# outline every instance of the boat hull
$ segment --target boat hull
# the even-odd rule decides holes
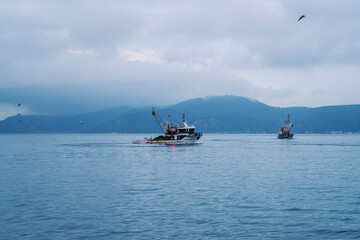
[[[158,140],[160,141],[153,140],[155,141],[150,140],[149,142],[150,144],[157,143],[161,143],[169,145],[184,145],[193,144],[197,142],[199,138],[200,137],[192,136],[187,136],[183,138],[178,140]]]
[[[295,134],[279,134],[278,137],[280,139],[285,139],[283,138],[292,139],[294,135]]]
[[[201,135],[192,135],[190,136],[186,136],[181,139],[149,139],[137,140],[133,141],[133,144],[156,144],[175,145],[187,145],[198,144],[197,140],[198,141],[200,139]]]

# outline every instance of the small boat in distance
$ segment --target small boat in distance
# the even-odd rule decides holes
[[[291,128],[294,126],[292,122],[290,122],[289,115],[288,113],[288,117],[285,121],[285,124],[283,125],[282,126],[279,130],[278,137],[280,139],[285,138],[289,138],[289,139],[293,138],[294,134],[291,132]]]
[[[170,145],[181,145],[196,144],[202,135],[202,132],[195,132],[195,125],[188,125],[188,124],[185,118],[185,114],[183,114],[183,125],[180,126],[176,124],[172,124],[168,119],[166,123],[163,122],[155,108],[153,106],[152,110],[152,114],[155,118],[157,122],[164,134],[157,137],[148,139],[147,137],[142,140],[137,140],[133,141],[133,144],[141,144],[145,143],[154,144],[154,143]]]

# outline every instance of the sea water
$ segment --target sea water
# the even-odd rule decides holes
[[[30,134],[26,135],[0,135],[0,239],[193,239],[360,239],[360,135],[295,135],[294,139],[277,139],[276,135],[204,135],[201,140],[202,144],[189,146],[137,145],[130,143],[146,135],[131,135],[113,134],[103,135],[73,134],[39,135]]]

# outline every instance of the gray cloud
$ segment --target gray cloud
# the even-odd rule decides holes
[[[39,113],[57,113],[83,111],[125,104],[152,104],[167,105],[193,97],[228,94],[240,95],[258,99],[272,105],[278,106],[344,104],[360,103],[358,78],[359,74],[360,36],[357,25],[360,19],[357,10],[360,6],[360,2],[354,0],[336,1],[322,0],[314,2],[276,0],[272,1],[204,1],[200,0],[175,2],[162,0],[153,2],[143,1],[39,1],[21,0],[0,5],[0,93],[0,103],[12,103],[24,98],[28,103],[28,110]],[[303,14],[308,16],[300,22],[296,19]]]

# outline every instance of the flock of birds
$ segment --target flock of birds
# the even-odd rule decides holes
[[[302,20],[302,19],[306,17],[305,15],[301,15],[298,20],[298,22]],[[19,107],[23,104],[21,103],[19,103],[18,102],[17,107]],[[80,125],[83,125],[83,121],[80,121]],[[19,121],[22,122],[22,120]]]

